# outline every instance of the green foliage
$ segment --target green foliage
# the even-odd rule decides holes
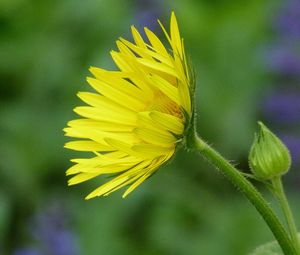
[[[272,242],[268,243],[259,247],[252,253],[249,255],[283,255],[282,251],[277,242]]]
[[[273,241],[260,246],[257,248],[251,253],[248,255],[283,255],[282,251],[279,246],[278,243]],[[299,237],[300,239],[300,235],[299,233]]]

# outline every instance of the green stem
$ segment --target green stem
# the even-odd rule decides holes
[[[279,177],[275,177],[272,181],[275,191],[276,197],[277,197],[285,217],[291,237],[291,238],[294,243],[299,254],[300,254],[300,247],[299,240],[297,234],[297,230],[293,215],[286,196],[282,183],[282,180],[280,175]]]
[[[189,146],[196,149],[200,152],[202,156],[208,160],[224,174],[248,199],[252,203],[268,225],[277,240],[283,251],[285,255],[299,255],[296,250],[287,233],[274,212],[262,196],[250,182],[233,166],[223,157],[216,151],[208,145],[203,141],[196,135],[193,137],[189,137],[188,139]]]

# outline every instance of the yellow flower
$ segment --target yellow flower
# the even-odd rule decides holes
[[[162,24],[158,21],[170,46],[165,47],[158,37],[146,27],[145,32],[149,42],[145,42],[134,26],[131,27],[134,43],[121,38],[116,43],[119,51],[111,51],[112,58],[119,69],[118,71],[109,71],[91,66],[90,70],[94,77],[88,77],[87,82],[94,88],[97,93],[82,92],[78,93],[79,98],[89,105],[76,107],[74,111],[83,118],[70,121],[64,130],[67,136],[81,139],[66,143],[65,147],[73,150],[93,152],[93,157],[70,160],[76,164],[67,170],[67,175],[76,175],[69,180],[69,185],[77,184],[104,174],[114,176],[111,180],[97,188],[85,198],[89,199],[97,196],[106,195],[125,186],[130,186],[123,195],[123,198],[149,177],[162,165],[172,157],[178,144],[183,138],[192,114],[191,94],[193,83],[189,75],[184,49],[183,40],[180,35],[175,15],[172,12],[170,24],[170,36],[166,31]]]

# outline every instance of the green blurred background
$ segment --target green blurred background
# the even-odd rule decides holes
[[[297,220],[300,225],[300,204],[299,200],[300,182],[300,105],[300,60],[299,56],[300,14],[299,1],[261,1],[187,0],[183,1],[103,0],[47,0],[43,1],[25,0],[0,0],[0,240],[0,254],[7,255],[125,255],[129,254],[190,255],[239,255],[246,254],[259,244],[272,240],[272,235],[251,205],[220,175],[197,155],[180,151],[174,160],[125,199],[121,198],[122,190],[108,197],[85,201],[84,196],[99,184],[99,180],[68,188],[65,171],[71,164],[68,159],[75,157],[75,152],[64,150],[63,145],[67,140],[62,131],[68,121],[76,116],[71,110],[80,103],[75,92],[89,90],[85,78],[91,65],[110,69],[114,67],[108,51],[116,48],[114,41],[120,36],[130,39],[130,25],[134,24],[139,28],[147,25],[158,34],[162,35],[154,20],[159,17],[167,26],[171,10],[175,10],[188,54],[191,58],[197,75],[197,93],[198,129],[201,136],[241,168],[248,172],[247,156],[258,119],[262,120],[285,140],[293,153],[294,163],[290,173],[284,179]],[[296,12],[294,20],[290,20],[291,15],[288,11]]]

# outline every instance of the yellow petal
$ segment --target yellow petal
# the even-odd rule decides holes
[[[133,51],[139,55],[139,56],[144,58],[151,59],[151,57],[147,54],[145,52],[146,48],[142,48],[122,38],[120,38],[119,44],[121,44],[125,47],[128,48],[126,49],[132,52]],[[132,55],[126,54],[127,56],[131,56],[132,58]],[[133,53],[134,58],[136,58],[136,57]]]
[[[127,196],[142,183],[148,178],[151,176],[152,172],[148,171],[148,172],[144,174],[144,173],[140,175],[142,176],[136,176],[140,178],[132,184],[124,193],[122,196],[124,199]],[[127,186],[129,183],[127,184],[126,182]]]
[[[98,142],[102,144],[106,144],[105,139],[107,138],[111,138],[129,143],[130,144],[134,144],[140,141],[136,136],[136,135],[131,132],[105,132],[91,128],[87,127],[74,127],[70,128],[65,128],[64,131],[66,132],[65,135],[71,137],[90,139],[94,141]]]
[[[120,156],[124,155],[124,153],[116,152],[110,152],[112,153],[107,153],[103,155],[100,154],[99,153],[97,157],[90,158],[86,158],[72,159],[71,162],[76,163],[76,164],[72,166],[68,169],[66,173],[67,175],[76,174],[82,172],[86,172],[93,173],[98,172],[105,173],[109,173],[119,171],[123,171],[127,169],[128,167],[133,166],[140,162],[140,160],[136,158],[134,158],[130,156],[120,157]],[[117,153],[119,157],[114,157],[117,156]],[[114,154],[115,156],[111,155]],[[122,170],[117,170],[120,169]]]
[[[104,74],[111,76],[109,77],[118,78],[126,78],[129,73],[130,72],[114,71],[109,71],[98,67],[90,66],[89,70],[96,78],[100,77]]]
[[[71,162],[81,164],[79,165],[86,166],[100,166],[109,164],[113,164],[117,161],[116,160],[126,157],[128,157],[128,154],[120,152],[121,151],[113,151],[115,152],[104,153],[106,154],[97,153],[99,154],[95,157],[91,158],[80,158],[72,159]]]
[[[143,103],[136,99],[121,91],[120,90],[108,85],[104,82],[93,78],[88,77],[87,80],[90,85],[96,90],[113,101],[119,104],[132,110],[137,111],[144,109],[145,105]]]
[[[165,161],[169,159],[172,155],[167,155],[169,156],[158,158],[152,161],[150,165],[146,167],[146,171],[142,172],[143,173],[139,175],[138,180],[135,181],[125,192],[122,197],[124,198],[129,194],[135,189],[148,178],[156,171],[158,167],[162,165]]]
[[[104,109],[86,106],[82,106],[74,108],[74,112],[83,117],[101,121],[105,121],[114,123],[118,123],[128,125],[133,125],[137,122],[136,121],[137,118],[135,113],[127,113],[115,111],[111,109],[103,108]]]
[[[144,163],[142,161],[142,163],[134,167],[115,178],[108,182],[102,185],[89,194],[86,198],[87,199],[89,199],[98,196],[104,195],[114,189],[118,187],[118,188],[122,187],[121,185],[128,180],[132,179],[135,176],[141,171],[142,171],[144,167]]]
[[[149,111],[145,112],[142,112],[138,114],[138,121],[137,126],[140,127],[148,128],[160,133],[165,134],[170,132],[176,134],[182,134],[184,129],[183,121],[177,117],[174,116],[169,114],[156,111]]]
[[[186,111],[190,116],[191,114],[191,101],[189,87],[188,88],[187,84],[182,84],[184,83],[179,82],[178,87],[180,102],[181,102],[180,104]]]
[[[124,75],[125,77],[119,77],[112,75],[108,72],[107,71],[103,71],[103,72],[98,69],[95,70],[95,68],[90,68],[90,72],[94,74],[97,79],[104,82],[110,86],[132,97],[141,102],[145,101],[146,98],[147,100],[147,94],[146,94],[134,84],[127,80],[130,80],[130,74],[132,73],[126,73],[128,74]],[[126,77],[127,79],[123,79]]]
[[[138,163],[131,163],[123,164],[111,163],[113,164],[108,164],[104,166],[101,165],[97,166],[83,166],[79,164],[76,165],[68,169],[67,174],[68,175],[80,173],[91,173],[89,174],[98,173],[99,175],[102,174],[113,174],[126,171],[127,169],[132,167]]]
[[[146,69],[146,66],[142,65],[138,62],[136,57],[132,57],[122,54],[114,52],[113,51],[112,55],[115,61],[120,61],[120,66],[118,67],[122,70],[122,67],[119,67],[123,65],[131,66],[129,67],[131,68],[126,71],[123,70],[126,74],[130,74],[128,78],[139,88],[145,93],[145,97],[153,97],[153,94],[147,83],[146,78],[145,80],[146,73],[144,69]]]
[[[100,121],[89,119],[77,119],[75,120],[70,121],[66,124],[71,127],[87,127],[102,131],[107,131],[116,132],[114,131],[121,132],[130,132],[134,129],[135,125],[131,125],[118,124],[111,122],[104,121]]]
[[[115,149],[111,147],[94,141],[84,140],[86,141],[74,141],[68,142],[63,146],[66,148],[79,151],[112,151]]]
[[[143,169],[141,168],[139,172],[140,173],[138,173],[134,176],[129,179],[121,184],[122,185],[116,186],[116,187],[112,189],[108,192],[102,195],[107,196],[113,192],[120,189],[125,186],[129,185],[134,182],[138,179],[140,178],[148,172],[147,166]],[[148,165],[150,164],[150,160],[149,163],[142,162],[144,163],[142,164]],[[124,198],[124,194],[122,197]]]
[[[153,87],[154,86],[162,92],[168,97],[172,100],[179,105],[180,105],[179,95],[178,93],[178,89],[174,86],[164,79],[157,75],[151,75],[153,76],[149,76],[149,78],[152,82]]]
[[[157,20],[166,37],[169,43],[172,45],[171,39],[169,35],[164,27],[160,21],[161,20]]]
[[[134,40],[136,44],[137,45],[142,48],[146,48],[146,46],[145,42],[144,42],[142,37],[138,31],[134,26],[131,26],[131,29]]]
[[[149,117],[155,122],[153,123],[158,123],[164,127],[165,129],[169,130],[173,133],[178,134],[182,134],[184,129],[184,124],[183,126],[182,120],[175,116],[169,114],[163,113],[156,111],[152,111],[149,113]]]
[[[177,22],[176,17],[174,12],[172,12],[171,17],[170,29],[171,33],[171,38],[172,44],[176,50],[178,54],[179,54],[181,59],[183,59],[182,50],[181,39],[179,31]]]
[[[153,160],[151,164],[148,167],[147,165],[146,171],[139,175],[139,179],[134,182],[125,192],[122,197],[124,198],[140,185],[142,183],[152,175],[157,169],[159,167],[172,157],[173,153],[170,154],[165,156],[166,157],[161,157]]]
[[[136,128],[135,130],[134,128],[134,133],[142,140],[148,143],[164,147],[169,147],[173,146],[176,141],[176,139],[172,134],[165,132],[159,132],[151,129],[143,128]]]
[[[109,159],[114,159],[112,160],[118,159],[125,158],[123,157],[128,157],[128,154],[124,153],[120,151],[116,151],[112,152],[103,154],[105,155],[101,154],[101,157],[105,159],[106,161],[107,157]]]
[[[117,40],[116,43],[119,50],[122,54],[127,55],[133,57],[135,57],[134,53],[119,40]]]
[[[105,97],[98,94],[87,92],[78,92],[78,94],[77,94],[80,99],[91,106],[93,106],[97,108],[110,110],[111,111],[116,112],[120,114],[125,114],[134,115],[135,113],[135,111],[131,110],[128,108],[126,108],[117,103],[116,103],[110,99]]]
[[[169,55],[165,47],[160,40],[152,31],[147,28],[144,28],[145,32],[151,44],[156,51],[158,53],[164,56],[169,56]]]
[[[168,154],[174,152],[174,147],[167,148],[150,144],[140,144],[132,146],[132,150],[135,152],[139,153],[141,155],[146,159]]]
[[[139,58],[136,60],[141,64],[155,70],[166,73],[175,77],[180,78],[177,72],[171,67],[165,64],[157,62],[157,61],[147,59]]]
[[[132,67],[129,62],[126,62],[121,56],[123,55],[119,53],[114,51],[111,51],[111,56],[118,68],[122,71],[127,72],[131,72],[133,71]]]
[[[97,176],[98,176],[102,173],[80,173],[73,177],[68,181],[68,185],[70,186],[73,185],[78,184],[91,179],[96,177]]]
[[[184,69],[187,80],[188,85],[190,85],[190,77],[188,67],[187,60],[184,48],[184,41],[182,38],[183,57]]]
[[[151,101],[152,101],[154,96],[153,92],[151,88],[151,85],[149,85],[149,81],[145,78],[146,74],[141,70],[140,69],[140,73],[131,73],[129,77],[128,78],[138,87],[143,91],[144,97],[146,100]]]
[[[132,150],[132,144],[130,144],[125,141],[123,141],[107,137],[105,140],[107,144],[108,144],[113,147],[117,150],[119,150],[126,153],[130,155],[138,156],[138,154],[133,151]]]
[[[172,59],[168,56],[167,57],[161,54],[159,54],[153,51],[146,48],[141,48],[122,38],[119,39],[129,48],[137,54],[142,58],[148,59],[152,61],[158,61],[163,63],[171,67],[173,67],[173,63]]]

